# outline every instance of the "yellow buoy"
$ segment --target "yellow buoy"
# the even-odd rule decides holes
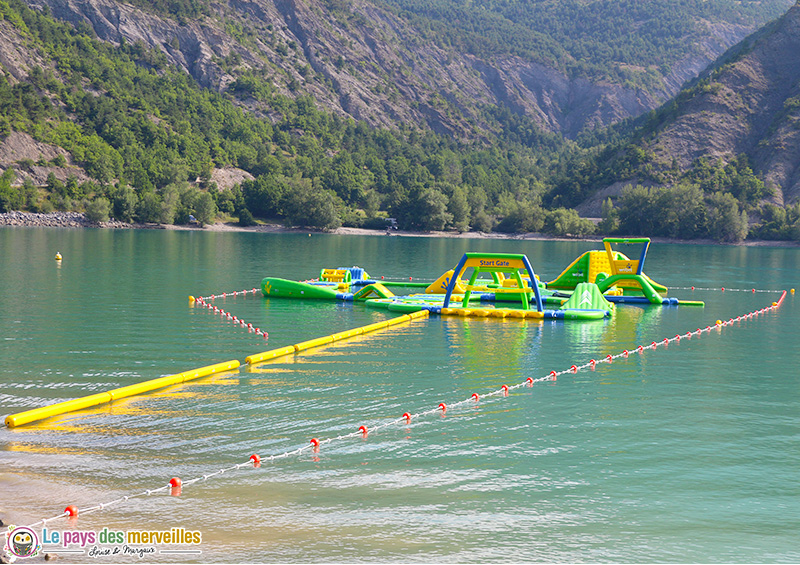
[[[62,254],[61,256],[60,252],[57,252],[55,256],[55,260],[57,261],[61,261],[62,259]]]

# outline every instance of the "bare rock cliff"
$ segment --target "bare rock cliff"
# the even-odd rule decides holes
[[[203,86],[223,91],[235,80],[236,71],[249,68],[268,72],[276,88],[288,95],[309,94],[331,111],[373,124],[393,127],[402,122],[424,125],[437,132],[462,137],[481,137],[490,125],[481,121],[480,105],[501,103],[532,118],[544,128],[573,137],[586,127],[603,126],[651,110],[673,95],[685,81],[696,75],[714,58],[750,31],[738,25],[708,25],[709,35],[698,56],[678,63],[666,79],[664,92],[650,93],[613,84],[571,79],[558,71],[515,57],[486,60],[432,46],[405,21],[365,0],[354,0],[346,13],[333,12],[312,0],[235,0],[213,5],[214,15],[183,25],[113,0],[30,0],[47,4],[55,17],[92,26],[100,39],[114,43],[140,41],[165,53],[171,62],[193,76]],[[243,31],[234,37],[232,29]]]

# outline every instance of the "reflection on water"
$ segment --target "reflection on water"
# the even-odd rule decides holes
[[[183,487],[180,498],[163,493],[137,498],[58,526],[90,530],[182,527],[203,532],[202,562],[525,561],[799,561],[796,537],[800,511],[795,485],[800,454],[796,405],[799,327],[793,296],[777,311],[652,351],[489,399],[487,392],[692,330],[769,304],[772,295],[673,290],[672,295],[706,301],[706,308],[618,306],[614,320],[575,322],[435,317],[278,359],[0,433],[0,519],[25,524],[60,513],[68,503],[83,508],[164,485],[172,476],[190,480],[246,461],[255,452],[264,458],[308,445],[311,437],[327,439],[391,421],[397,424],[255,468],[249,466]],[[599,244],[375,237],[299,236],[152,231],[2,229],[0,233],[0,313],[0,414],[5,414],[296,343],[384,319],[388,313],[350,304],[226,297],[216,304],[270,333],[268,342],[187,304],[187,297],[253,287],[267,274],[294,279],[316,277],[320,268],[358,264],[379,278],[434,280],[468,251],[525,252],[544,279],[558,274],[572,259]],[[800,255],[797,250],[658,245],[651,247],[646,272],[669,286],[785,288],[797,285]],[[476,391],[482,400],[404,423],[400,417],[468,399]],[[157,562],[184,562],[187,558],[158,556]],[[56,250],[65,257],[60,267],[52,260]],[[87,560],[62,555],[67,563]]]

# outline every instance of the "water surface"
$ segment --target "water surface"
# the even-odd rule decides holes
[[[185,488],[179,498],[159,492],[52,526],[84,530],[185,529],[203,532],[202,557],[148,556],[150,562],[798,562],[800,419],[797,407],[800,328],[794,296],[788,296],[781,309],[681,342],[497,397],[355,438],[326,444],[321,451],[224,474]],[[26,524],[59,514],[68,503],[84,508],[164,485],[171,477],[194,478],[246,461],[253,452],[267,457],[305,446],[311,437],[331,437],[480,394],[708,325],[767,306],[785,289],[798,286],[799,249],[653,245],[644,270],[679,298],[707,301],[705,309],[621,306],[612,322],[553,322],[435,317],[282,360],[13,429],[0,429],[0,517],[7,523]],[[189,308],[187,298],[255,288],[264,275],[304,280],[318,275],[320,268],[359,265],[376,277],[433,281],[469,250],[526,253],[542,279],[549,280],[595,243],[158,231],[4,228],[0,232],[0,416],[282,346],[385,319],[387,313],[351,304],[271,300],[250,294],[216,300],[220,307],[269,332],[268,341],[201,308]],[[86,556],[64,556],[63,562],[85,562]]]

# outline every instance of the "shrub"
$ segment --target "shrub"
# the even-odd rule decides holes
[[[106,197],[99,197],[88,203],[85,210],[85,215],[88,220],[95,223],[106,222],[109,220],[109,215],[111,208],[111,203]]]

